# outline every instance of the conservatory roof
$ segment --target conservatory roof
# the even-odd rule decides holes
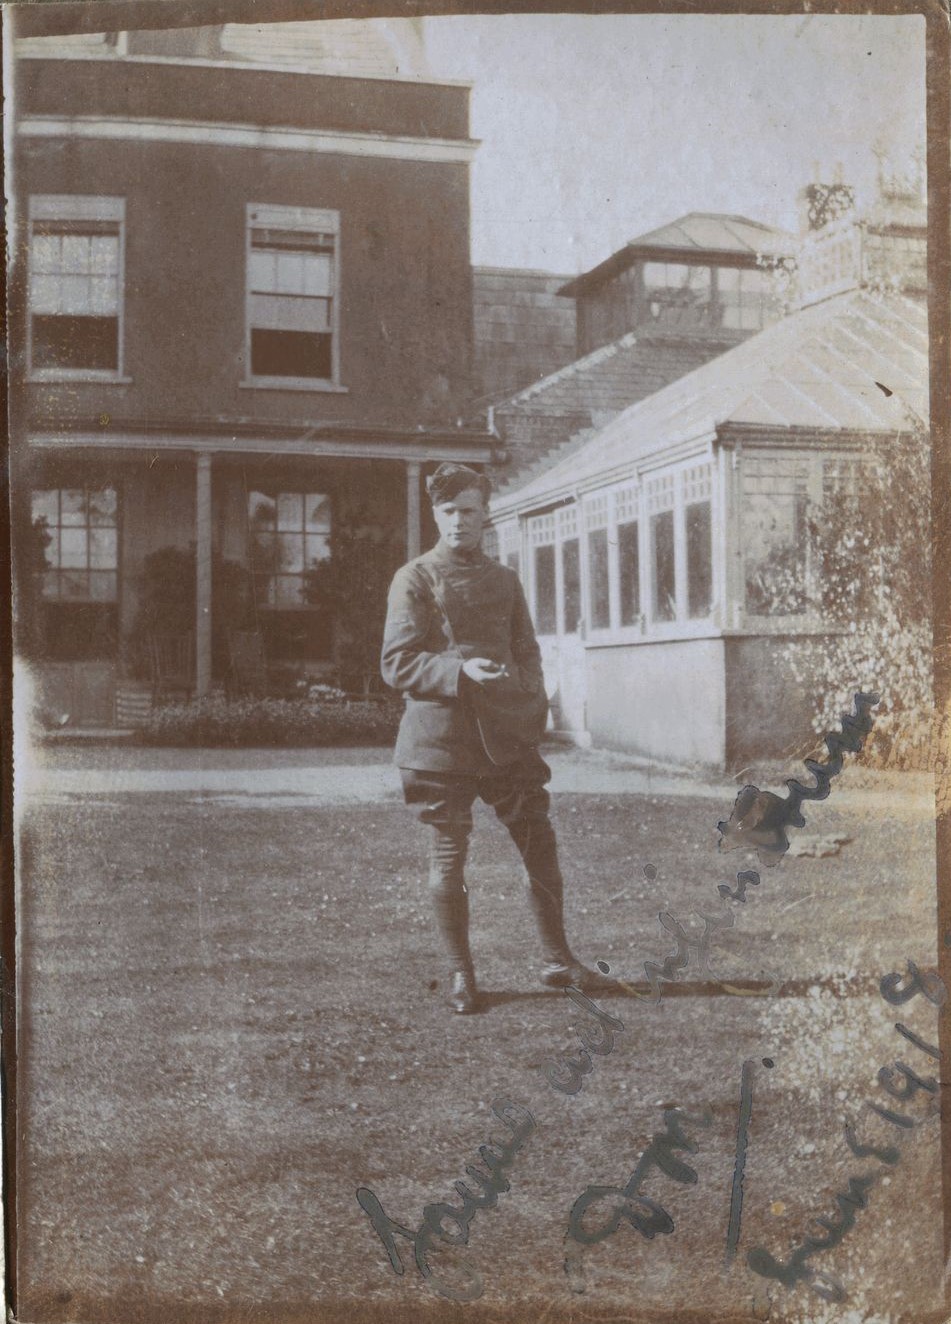
[[[796,312],[620,413],[580,448],[493,502],[494,511],[545,504],[580,489],[593,487],[679,445],[711,441],[731,427],[760,429],[771,434],[783,429],[820,433],[890,432],[908,426],[908,409],[925,421],[928,415],[928,349],[926,308],[907,299],[853,290]]]

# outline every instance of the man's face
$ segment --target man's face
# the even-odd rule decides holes
[[[481,492],[476,487],[464,490],[452,499],[433,506],[433,515],[442,540],[451,548],[461,551],[475,550],[480,544],[487,513]]]

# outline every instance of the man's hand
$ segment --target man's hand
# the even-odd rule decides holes
[[[486,658],[470,658],[463,663],[462,670],[464,675],[474,682],[481,685],[507,676],[508,672],[503,665]]]

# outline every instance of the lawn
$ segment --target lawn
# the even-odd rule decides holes
[[[787,859],[764,876],[710,952],[715,973],[732,980],[780,981],[778,996],[727,996],[709,973],[691,973],[657,1004],[629,997],[600,1000],[624,1025],[574,1096],[552,1089],[543,1068],[562,1053],[576,1052],[584,1015],[537,983],[538,950],[512,845],[488,816],[479,819],[471,856],[472,938],[488,1010],[466,1019],[447,1012],[421,869],[425,839],[402,807],[239,807],[203,797],[137,795],[33,806],[26,815],[22,884],[19,1318],[29,1321],[387,1320],[590,1319],[733,1321],[762,1317],[805,1324],[847,1319],[804,1287],[785,1289],[748,1271],[744,1255],[757,1244],[784,1260],[855,1175],[884,1168],[848,1153],[841,1127],[850,1118],[868,1143],[892,1142],[897,1129],[860,1117],[864,1099],[886,1104],[875,1073],[898,1056],[926,1076],[930,1062],[892,1028],[898,1016],[928,1040],[937,1036],[934,1011],[919,997],[896,1013],[877,993],[879,975],[935,959],[933,827],[906,814],[847,817],[830,802],[806,807],[812,831],[852,837],[836,857]],[[656,918],[666,909],[696,932],[696,910],[719,914],[716,885],[752,861],[717,854],[715,822],[730,809],[699,798],[561,795],[556,816],[569,892],[569,931],[581,956],[633,981],[675,946]],[[851,1293],[848,1320],[937,1320],[941,1254],[936,1122],[901,1136],[902,1155],[840,1246],[816,1257],[815,1268],[841,1277]],[[450,1200],[480,1144],[508,1134],[490,1110],[503,1097],[530,1109],[536,1125],[510,1167],[511,1189],[473,1219],[467,1257],[485,1281],[481,1300],[463,1307],[439,1297],[415,1271],[409,1241],[397,1239],[407,1273],[396,1276],[354,1193],[370,1186],[392,1219],[416,1229],[427,1204]],[[671,1214],[675,1231],[646,1241],[628,1225],[585,1254],[585,1292],[574,1291],[562,1268],[569,1209],[588,1184],[624,1185],[668,1104],[710,1114],[693,1128],[695,1185],[652,1172],[645,1191]],[[742,1062],[751,1061],[753,1098],[739,1255],[724,1266]]]

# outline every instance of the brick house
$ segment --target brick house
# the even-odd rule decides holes
[[[317,677],[333,670],[340,634],[334,613],[312,597],[310,576],[329,557],[336,530],[348,526],[395,561],[418,552],[425,532],[421,480],[427,468],[451,457],[482,466],[496,458],[495,440],[482,428],[459,424],[471,393],[472,279],[470,263],[468,87],[427,81],[413,23],[320,24],[311,49],[276,23],[264,43],[238,27],[24,39],[17,44],[12,94],[15,206],[10,225],[11,386],[15,500],[30,501],[45,542],[37,615],[39,668],[47,708],[78,724],[111,725],[118,686],[141,672],[143,640],[136,637],[150,554],[164,552],[167,566],[192,567],[176,590],[191,603],[193,692],[202,696],[224,675],[228,622],[215,607],[227,574],[246,585],[245,624],[260,634],[269,660]]]

